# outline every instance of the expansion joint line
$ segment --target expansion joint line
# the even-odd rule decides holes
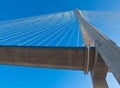
[[[86,44],[85,46],[87,50],[85,50],[86,55],[85,56],[85,66],[84,73],[87,74],[88,74],[90,61],[90,51],[91,45],[90,44]]]

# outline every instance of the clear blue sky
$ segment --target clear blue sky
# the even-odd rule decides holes
[[[84,75],[83,72],[78,71],[66,70],[47,69],[41,68],[22,67],[10,66],[4,65],[0,65],[0,87],[3,88],[92,88],[92,84],[90,80],[90,75]],[[111,10],[115,11],[115,10],[119,11],[120,9],[120,4],[119,6],[120,0],[0,0],[0,21],[5,20],[20,18],[38,15],[45,14],[61,12],[66,11],[73,10],[76,8],[78,8],[82,10]],[[112,78],[111,77],[111,73],[108,79],[109,79],[109,81],[114,79]],[[111,88],[119,88],[118,86],[116,87],[113,85],[111,85]]]
[[[119,6],[120,0],[0,0],[0,20],[14,19],[17,18],[26,17],[36,15],[52,13],[66,11],[70,10],[74,10],[75,8],[79,8],[81,10],[120,10],[120,4]]]

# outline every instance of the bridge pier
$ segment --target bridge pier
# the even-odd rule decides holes
[[[93,88],[109,88],[105,79],[108,71],[108,68],[104,62],[102,58],[99,54],[100,53],[96,52],[95,57],[93,68],[91,72],[91,76],[93,84]]]
[[[108,86],[106,80],[105,80],[107,72],[108,72],[108,68],[104,62],[103,59],[99,54],[97,50],[96,49],[95,54],[93,68],[91,72],[91,76],[93,84],[93,87],[96,88],[108,88]],[[88,72],[90,62],[89,64],[88,60],[89,62],[91,58],[89,58],[90,54],[90,50],[89,47],[94,45],[94,43],[90,38],[90,37],[86,31],[83,25],[80,24],[80,27],[82,34],[85,46],[90,46],[88,47],[87,47],[87,51],[88,51],[85,58],[85,66],[84,73],[87,74]]]
[[[107,84],[106,80],[102,79],[93,79],[95,78],[92,79],[93,83],[93,88],[109,88]]]
[[[111,40],[102,33],[100,32],[86,21],[79,10],[75,10],[75,13],[79,21],[80,25],[81,25],[85,28],[84,29],[87,33],[94,43],[95,44],[95,48],[97,49],[99,53],[102,57],[105,63],[113,74],[117,80],[120,85],[120,64],[119,65],[120,61],[120,48]],[[107,87],[102,87],[105,88]]]

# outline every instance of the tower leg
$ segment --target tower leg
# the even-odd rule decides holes
[[[93,84],[93,88],[109,88],[105,79],[92,78]]]
[[[92,70],[91,73],[93,85],[93,88],[109,88],[105,79],[106,77],[106,75],[108,71],[108,69],[106,65],[100,55],[96,52],[95,57],[94,65]]]

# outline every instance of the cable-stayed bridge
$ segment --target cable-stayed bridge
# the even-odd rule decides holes
[[[2,22],[0,24],[0,45],[3,46],[33,46],[33,47],[37,46],[42,47],[40,46],[58,47],[81,47],[83,43],[82,44],[82,39],[81,34],[79,28],[78,21],[73,11],[69,12],[59,13],[54,14],[39,16],[32,17],[19,19],[17,20]]]
[[[120,14],[118,13],[110,13],[102,12],[82,11],[76,10],[74,11],[64,12],[60,13],[50,14],[19,19],[1,22],[0,23],[0,63],[3,64],[17,65],[32,66],[42,67],[57,68],[68,69],[79,70],[83,70],[86,75],[90,70],[92,78],[94,87],[95,88],[108,88],[108,86],[105,79],[107,72],[111,71],[114,75],[120,84],[120,55],[119,57],[120,50],[118,46],[120,45],[119,39],[117,34],[119,34],[118,17],[119,19]],[[115,28],[111,22],[116,22],[115,29],[116,27],[116,31],[111,31]],[[111,27],[107,26],[111,24]],[[116,35],[116,37],[112,37]]]

